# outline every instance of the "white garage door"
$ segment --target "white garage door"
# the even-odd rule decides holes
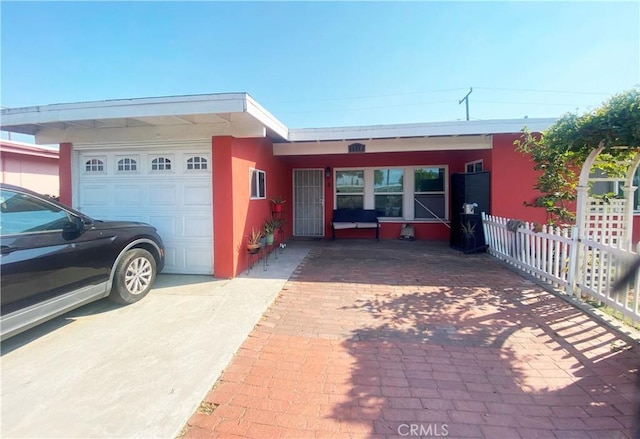
[[[192,142],[144,146],[140,144],[97,149],[95,145],[73,145],[79,152],[77,159],[77,196],[73,198],[75,206],[81,211],[97,219],[131,220],[149,223],[156,227],[163,239],[166,249],[166,264],[163,272],[186,274],[213,274],[213,238],[212,185],[210,145],[203,142],[196,143]]]

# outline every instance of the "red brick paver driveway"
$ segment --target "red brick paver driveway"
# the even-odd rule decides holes
[[[635,376],[639,365],[637,352],[586,315],[495,261],[489,255],[462,255],[445,246],[419,242],[341,241],[318,243],[270,307],[186,427],[185,437],[313,438],[440,437],[465,438],[632,438],[637,414]]]

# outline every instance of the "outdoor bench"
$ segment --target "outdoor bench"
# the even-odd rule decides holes
[[[332,230],[332,239],[335,239],[335,230],[352,229],[375,229],[375,234],[376,240],[379,240],[379,223],[376,210],[372,209],[360,209],[347,208],[343,209],[336,209],[333,211]]]

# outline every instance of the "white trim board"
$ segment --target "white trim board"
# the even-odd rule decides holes
[[[419,151],[464,150],[492,149],[492,136],[477,136],[404,138],[398,139],[376,139],[357,142],[365,144],[365,153],[402,152]],[[273,147],[275,156],[302,155],[348,154],[348,145],[354,141],[330,141],[326,142],[306,142],[284,143],[274,143]]]

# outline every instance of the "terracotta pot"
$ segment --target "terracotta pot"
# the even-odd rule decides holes
[[[258,253],[261,247],[261,244],[257,243],[259,244],[247,244],[247,250],[250,252],[248,253],[254,254]]]
[[[272,212],[276,213],[280,213],[282,210],[282,204],[273,204],[272,207]]]

